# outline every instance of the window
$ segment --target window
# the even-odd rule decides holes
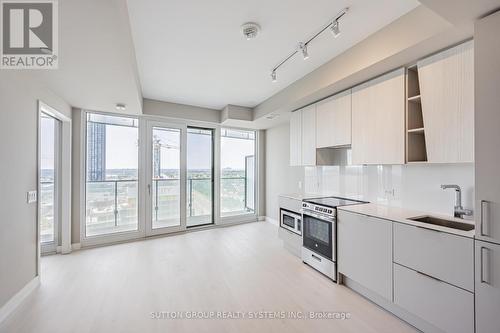
[[[256,143],[254,131],[236,130],[223,128],[221,131],[221,168],[220,191],[221,217],[253,213],[255,209],[255,145]]]
[[[213,223],[213,130],[209,129],[190,127],[187,132],[187,227],[209,224]]]
[[[87,120],[86,145],[87,149],[86,182],[86,215],[85,236],[91,236],[104,235],[113,233],[138,230],[138,119],[134,118],[119,117],[88,113]]]
[[[58,201],[58,152],[58,146],[59,126],[60,122],[56,119],[42,112],[40,115],[40,241],[42,246],[51,243],[55,243],[57,238],[56,235],[58,215],[57,203]]]

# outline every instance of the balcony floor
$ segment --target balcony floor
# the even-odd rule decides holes
[[[78,251],[68,255],[55,255],[41,258],[41,285],[18,311],[0,328],[0,332],[222,332],[416,332],[413,328],[347,288],[334,283],[302,263],[299,259],[286,252],[277,236],[277,227],[264,221],[223,228],[218,228],[135,242]],[[152,313],[163,311],[303,311],[333,311],[350,313],[351,319],[300,320],[296,319],[182,319],[151,319]]]

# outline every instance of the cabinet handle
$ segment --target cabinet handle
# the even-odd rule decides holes
[[[421,275],[434,280],[438,282],[442,282],[443,281],[437,278],[427,274],[419,271],[414,271],[417,273]]]
[[[485,247],[481,247],[481,251],[480,256],[481,263],[480,282],[483,283],[490,284],[489,275],[489,249]]]
[[[312,258],[313,258],[321,262],[322,261],[321,258],[313,254],[311,254]]]
[[[484,200],[481,200],[480,227],[480,235],[483,236],[489,236],[489,232],[487,228],[485,228],[485,225],[488,220],[489,220],[488,211],[488,201]],[[485,216],[486,214],[486,218]]]

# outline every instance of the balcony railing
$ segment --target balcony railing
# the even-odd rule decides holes
[[[96,229],[89,234],[100,234],[104,232],[100,227],[113,228],[113,232],[122,231],[137,230],[138,212],[138,180],[111,180],[107,181],[87,181],[87,195],[86,216],[87,228]],[[154,179],[151,190],[153,214],[153,222],[172,220],[179,220],[180,214],[180,181],[177,177],[168,179]],[[204,216],[210,224],[212,213],[212,199],[213,183],[211,178],[187,178],[187,218],[198,218],[198,221],[203,221]],[[243,177],[222,177],[221,182],[221,213],[226,214],[253,211],[253,207],[248,207],[247,192],[247,179]],[[195,222],[192,224],[203,224],[203,222]]]

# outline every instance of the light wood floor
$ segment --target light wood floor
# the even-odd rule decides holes
[[[416,332],[413,328],[344,286],[339,286],[305,265],[297,258],[285,251],[277,237],[277,227],[264,221],[249,224],[213,229],[142,241],[79,251],[65,256],[57,255],[42,258],[41,286],[17,313],[0,328],[2,332],[218,332]],[[299,319],[257,319],[195,320],[151,319],[151,313],[164,311],[279,311],[301,311],[305,314],[311,311],[350,312],[350,319],[303,320]]]

